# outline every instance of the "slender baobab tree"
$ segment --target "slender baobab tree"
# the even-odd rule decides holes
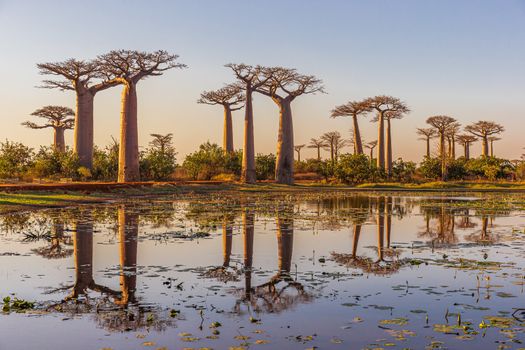
[[[453,160],[456,159],[456,148],[455,150],[456,140],[457,135],[460,131],[461,125],[460,123],[455,123],[451,125],[450,126],[447,131],[446,136],[448,144],[448,157]]]
[[[385,169],[388,176],[392,175],[393,160],[392,151],[392,144],[391,121],[393,119],[399,119],[403,118],[405,112],[399,111],[390,111],[384,113],[384,118],[387,124],[386,131],[386,165]]]
[[[353,133],[354,153],[359,154],[363,154],[363,145],[360,132],[358,120],[359,116],[368,114],[372,110],[369,106],[361,101],[351,101],[345,104],[335,107],[331,112],[331,117],[351,116],[353,120]]]
[[[237,106],[246,99],[242,91],[242,87],[237,84],[230,84],[222,88],[214,91],[206,91],[202,93],[200,98],[197,102],[202,104],[215,105],[222,105],[224,110],[223,146],[224,153],[234,153],[233,136],[232,115],[232,111],[240,110],[243,106]]]
[[[160,134],[155,134],[150,134],[150,136],[154,138],[153,139],[149,144],[154,148],[160,150],[161,154],[165,154],[168,149],[173,149],[172,143],[173,141],[173,135],[174,134],[170,133],[164,135]]]
[[[417,133],[420,137],[421,135],[420,140],[424,140],[426,143],[426,158],[430,158],[431,154],[430,149],[430,142],[432,138],[436,137],[437,134],[435,129],[433,128],[419,128],[417,129]]]
[[[464,156],[466,160],[470,160],[470,145],[474,142],[478,140],[476,136],[465,134],[461,134],[456,137],[457,141],[463,146],[464,150]]]
[[[370,162],[373,163],[374,158],[373,156],[373,152],[378,143],[377,140],[373,140],[375,141],[370,141],[364,146],[370,150]]]
[[[94,98],[97,92],[107,89],[118,84],[111,77],[101,71],[98,61],[89,61],[73,59],[69,59],[61,62],[53,62],[37,64],[40,74],[60,77],[56,80],[43,80],[43,88],[57,88],[64,91],[75,91],[76,97],[76,106],[74,132],[74,141],[73,150],[78,155],[80,164],[88,169],[92,169],[93,157],[93,136],[94,132],[93,123],[93,118]]]
[[[377,163],[378,167],[384,170],[386,161],[385,154],[385,114],[389,112],[408,113],[410,111],[406,104],[399,99],[391,96],[380,95],[380,96],[371,97],[364,100],[363,102],[370,108],[377,111],[378,130]]]
[[[489,153],[489,142],[488,137],[499,134],[504,131],[504,127],[501,125],[491,121],[479,121],[465,127],[465,131],[478,137],[482,140],[482,156],[487,157]]]
[[[342,148],[348,145],[348,141],[342,138],[341,134],[337,131],[333,131],[331,132],[327,132],[323,134],[320,138],[323,142],[323,148],[328,151],[330,151],[330,157],[332,164],[336,164],[334,163],[337,162],[339,151]]]
[[[255,88],[253,90],[269,97],[275,102],[279,109],[279,126],[276,157],[275,179],[277,183],[288,184],[293,184],[294,137],[293,130],[293,124],[291,104],[298,96],[320,92],[323,92],[322,81],[311,75],[304,75],[300,74],[294,69],[279,67],[273,68],[264,68],[269,78],[265,83]]]
[[[245,183],[256,183],[254,137],[253,110],[252,99],[253,90],[264,84],[270,78],[270,74],[267,74],[266,69],[260,66],[254,66],[243,64],[227,64],[226,67],[231,69],[239,83],[244,86],[245,102],[244,106],[245,108],[244,133],[242,166],[241,177],[241,181]]]
[[[297,161],[300,162],[301,162],[301,151],[303,147],[304,149],[305,145],[306,144],[303,144],[299,145],[294,145],[294,149],[297,154]]]
[[[428,118],[426,122],[433,127],[436,131],[439,137],[439,153],[441,160],[441,165],[442,179],[446,181],[447,173],[447,163],[446,140],[446,136],[449,128],[453,127],[457,123],[456,119],[448,116],[439,115],[437,116],[433,116]]]
[[[494,136],[492,136],[488,138],[488,140],[490,144],[490,156],[493,157],[494,157],[494,142],[497,141],[501,140],[501,138]]]
[[[321,155],[320,151],[324,144],[324,141],[321,139],[311,138],[309,145],[308,144],[307,148],[313,148],[317,149],[317,160],[320,161],[321,161]]]
[[[99,56],[98,60],[101,67],[109,76],[113,76],[115,81],[123,86],[121,102],[121,128],[119,158],[119,163],[118,182],[138,181],[140,179],[139,168],[138,133],[137,106],[137,85],[139,81],[147,77],[154,76],[159,76],[169,69],[178,68],[185,68],[185,65],[177,62],[178,55],[174,55],[162,50],[156,51],[151,53],[132,50],[115,50],[106,54]]]
[[[73,129],[75,119],[70,117],[74,116],[75,112],[71,108],[60,106],[45,106],[45,107],[38,109],[31,114],[32,116],[36,116],[46,120],[45,124],[38,124],[28,121],[22,123],[22,125],[32,129],[36,129],[53,128],[54,132],[54,141],[53,146],[56,151],[61,152],[65,152],[65,145],[64,134],[65,130]]]

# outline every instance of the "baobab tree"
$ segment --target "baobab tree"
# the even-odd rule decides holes
[[[93,157],[93,139],[94,131],[93,118],[94,98],[96,93],[109,88],[118,84],[112,78],[100,70],[99,62],[95,61],[91,61],[72,59],[59,62],[50,62],[37,64],[40,74],[45,75],[52,75],[65,80],[44,80],[42,88],[57,88],[64,91],[74,91],[76,95],[76,107],[74,129],[74,137],[73,150],[78,155],[80,164],[88,169],[92,169]]]
[[[323,91],[322,81],[312,75],[306,75],[300,74],[294,69],[279,67],[265,69],[268,78],[265,83],[253,89],[253,90],[269,97],[275,102],[279,109],[279,126],[276,157],[275,179],[277,183],[286,184],[293,184],[294,139],[291,103],[298,97],[302,95],[312,94]]]
[[[140,179],[139,168],[138,135],[137,106],[137,85],[139,81],[147,77],[154,76],[159,76],[169,69],[178,68],[184,68],[187,66],[178,62],[177,63],[178,55],[174,55],[162,50],[156,51],[151,53],[132,50],[115,50],[106,54],[99,56],[98,61],[103,71],[110,76],[112,76],[114,81],[123,86],[121,102],[121,128],[119,158],[119,163],[118,182],[138,181]]]
[[[56,151],[61,152],[65,152],[65,147],[64,134],[65,130],[73,129],[75,119],[70,117],[74,116],[75,112],[71,108],[60,106],[45,106],[33,112],[31,115],[42,118],[47,121],[43,124],[39,124],[29,121],[23,122],[22,125],[32,129],[36,129],[53,128],[54,132],[54,139],[53,146]]]
[[[150,144],[153,148],[158,149],[163,155],[169,148],[173,148],[172,144],[173,140],[173,135],[174,134],[170,133],[164,135],[160,134],[156,134],[150,134],[150,136],[154,138],[153,139],[150,143]]]
[[[494,136],[492,136],[488,138],[488,140],[490,144],[490,156],[493,157],[494,157],[494,142],[497,141],[501,140],[501,138]]]
[[[382,169],[385,169],[386,158],[385,157],[385,115],[391,112],[395,112],[403,114],[410,112],[410,111],[406,104],[399,99],[391,96],[379,95],[381,96],[369,97],[362,102],[370,108],[377,111],[377,115],[376,119],[378,122],[378,135],[377,166]]]
[[[493,135],[501,134],[504,130],[504,127],[501,125],[491,121],[479,121],[465,127],[465,131],[478,137],[482,140],[482,156],[487,157],[489,153],[489,142],[488,138]]]
[[[373,152],[378,143],[377,140],[373,140],[375,141],[370,141],[364,146],[370,150],[370,162],[373,163],[374,158],[373,156]]]
[[[294,149],[297,154],[297,158],[298,162],[301,162],[301,151],[303,147],[304,149],[305,145],[306,144],[301,144],[303,145],[296,145],[295,144]]]
[[[459,133],[461,125],[460,123],[455,123],[451,125],[450,126],[447,131],[446,136],[448,144],[448,157],[453,160],[456,159],[456,153],[455,149],[456,139],[456,135]]]
[[[267,82],[270,78],[270,76],[264,67],[258,66],[254,66],[243,64],[228,64],[224,66],[230,68],[233,72],[240,85],[244,87],[245,104],[244,102],[245,111],[244,130],[243,153],[241,176],[241,182],[248,183],[256,183],[254,137],[253,110],[252,99],[253,91]]]
[[[470,160],[470,145],[474,142],[478,140],[476,136],[465,134],[461,134],[456,137],[457,141],[463,146],[464,150],[464,156],[466,160]]]
[[[307,148],[313,148],[317,149],[317,160],[320,161],[321,161],[321,155],[320,151],[324,144],[324,141],[321,139],[311,138],[309,145],[308,144]]]
[[[428,118],[426,122],[433,127],[436,131],[439,137],[439,153],[441,160],[441,165],[442,179],[445,180],[447,176],[447,155],[445,145],[446,138],[449,128],[453,127],[457,123],[456,119],[448,116],[439,115],[437,116],[433,116]]]
[[[397,111],[389,111],[384,114],[384,118],[387,122],[386,133],[386,165],[385,169],[388,176],[392,175],[393,158],[392,153],[392,144],[391,121],[393,119],[399,119],[403,118],[405,112]]]
[[[369,106],[361,101],[351,101],[345,104],[335,107],[331,112],[331,117],[333,118],[343,116],[351,116],[353,120],[353,137],[354,149],[356,154],[363,154],[363,146],[359,127],[358,118],[359,116],[368,114],[371,110]]]
[[[323,142],[323,148],[328,151],[330,151],[330,158],[333,165],[338,159],[339,150],[344,147],[348,145],[348,141],[342,138],[341,134],[337,131],[333,131],[331,132],[327,132],[323,134],[320,138]]]
[[[422,140],[426,141],[426,157],[430,159],[431,154],[430,149],[430,143],[431,139],[435,137],[437,134],[435,129],[431,128],[419,128],[417,129],[417,133],[420,137],[421,135],[420,140]]]
[[[243,106],[237,106],[246,98],[242,92],[242,88],[237,84],[230,84],[222,88],[214,91],[206,91],[202,93],[200,98],[197,102],[202,104],[215,105],[222,105],[224,110],[223,144],[223,149],[225,153],[234,153],[233,136],[232,115],[232,111],[240,110]]]

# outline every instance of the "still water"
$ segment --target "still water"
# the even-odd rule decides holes
[[[525,295],[525,222],[522,196],[441,196],[340,193],[270,194],[224,194],[134,200],[112,204],[14,213],[0,217],[0,296],[5,299],[0,319],[0,349],[391,349],[525,349]]]

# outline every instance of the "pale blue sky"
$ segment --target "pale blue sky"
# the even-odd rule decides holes
[[[389,94],[405,100],[413,110],[410,115],[394,124],[394,156],[417,160],[423,153],[423,143],[416,140],[415,127],[422,126],[429,115],[444,114],[454,116],[465,124],[479,119],[494,120],[506,125],[505,140],[496,145],[497,154],[516,159],[525,143],[523,138],[525,101],[525,0],[369,0],[363,1],[337,0],[286,0],[254,1],[242,0],[128,1],[106,0],[74,1],[0,0],[0,121],[0,139],[8,138],[36,146],[51,143],[51,131],[26,130],[20,125],[34,109],[47,104],[74,106],[74,94],[35,88],[41,79],[35,66],[39,62],[62,60],[70,57],[91,58],[112,49],[168,50],[179,55],[190,68],[143,81],[139,87],[139,111],[140,143],[145,146],[151,133],[174,133],[176,146],[182,157],[206,140],[221,143],[222,113],[221,108],[195,104],[200,92],[220,87],[234,78],[223,64],[232,62],[293,67],[306,74],[314,74],[324,80],[327,94],[301,97],[294,102],[295,140],[299,145],[326,131],[338,130],[349,138],[350,119],[328,119],[330,109],[349,100],[380,94]],[[111,135],[118,136],[120,87],[98,94],[95,103],[95,142],[101,145],[109,143]],[[277,109],[266,97],[255,96],[256,152],[275,152],[278,121]],[[235,147],[240,149],[242,137],[242,111],[234,115]],[[377,139],[376,125],[362,119],[364,141]],[[65,139],[71,143],[72,131]]]

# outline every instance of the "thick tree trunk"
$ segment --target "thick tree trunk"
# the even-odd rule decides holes
[[[74,129],[74,145],[73,147],[74,153],[78,155],[80,165],[92,170],[93,156],[93,137],[94,133],[93,120],[94,96],[88,89],[85,90],[77,90],[75,122]]]
[[[296,151],[298,156],[298,162],[301,162],[300,151]]]
[[[321,161],[321,155],[320,151],[321,147],[319,146],[317,146],[317,160],[320,161]]]
[[[391,120],[389,117],[387,120],[386,142],[386,172],[389,177],[392,175],[392,167],[393,163],[392,158],[392,145],[391,124]]]
[[[55,150],[59,152],[65,152],[65,150],[64,129],[60,127],[56,128],[54,128],[54,141],[53,145]]]
[[[131,82],[123,86],[121,101],[122,105],[121,116],[121,131],[120,140],[119,159],[118,182],[140,181],[139,166],[138,131],[137,108],[137,103],[136,84]]]
[[[489,137],[486,136],[482,137],[482,155],[483,157],[487,157],[489,153],[488,138]]]
[[[287,98],[281,99],[277,102],[280,110],[279,125],[279,129],[277,145],[275,179],[277,183],[291,185],[294,181],[293,175],[294,155],[294,144],[293,125],[291,107],[291,101]]]
[[[430,139],[431,138],[427,137],[426,142],[426,157],[429,158],[430,158]]]
[[[493,141],[490,141],[490,156],[493,157],[494,157],[494,152]]]
[[[455,136],[452,136],[451,139],[451,159],[454,160],[456,159],[456,143]]]
[[[247,88],[246,93],[245,113],[244,130],[244,137],[243,154],[242,165],[241,182],[248,183],[256,183],[255,159],[254,140],[253,110],[252,103],[252,92],[250,88]]]
[[[384,119],[384,112],[379,112],[378,119],[379,126],[378,127],[378,142],[377,149],[378,147],[377,154],[377,167],[383,170],[385,169],[385,146]]]
[[[118,210],[118,222],[120,253],[120,274],[121,296],[119,304],[126,305],[135,301],[135,296],[137,277],[137,261],[138,233],[139,225],[138,214],[129,211],[122,205]]]
[[[464,146],[464,156],[466,160],[469,160],[470,156],[469,151],[469,143],[465,143]]]
[[[278,258],[278,268],[280,272],[284,272],[289,273],[291,269],[291,265],[293,248],[293,219],[288,218],[284,218],[277,216],[277,222]]]
[[[232,113],[229,105],[224,105],[224,119],[223,142],[223,150],[227,153],[234,153],[233,138],[232,114]]]
[[[357,154],[363,154],[363,150],[362,141],[361,137],[360,132],[357,115],[353,115],[354,135],[354,149]]]

